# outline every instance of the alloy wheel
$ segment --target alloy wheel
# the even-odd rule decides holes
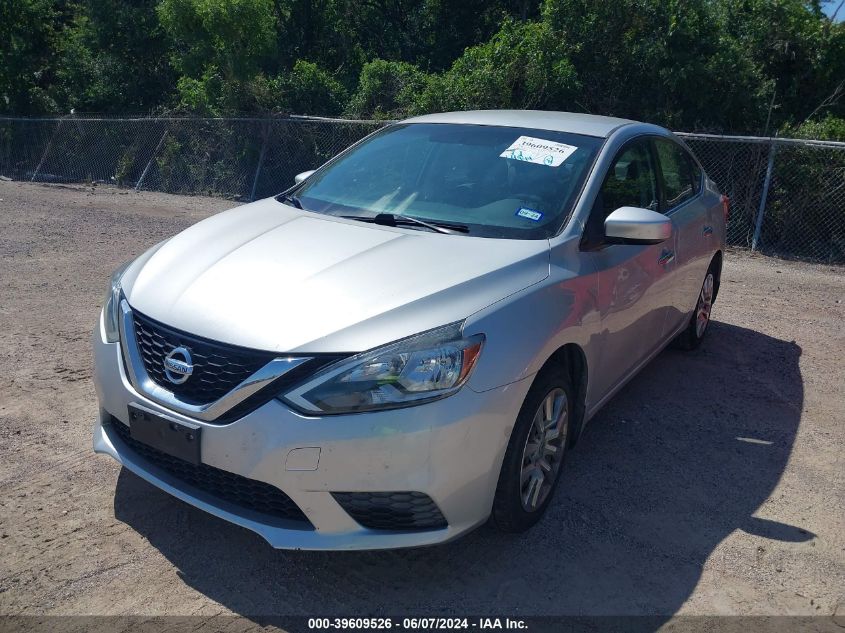
[[[699,339],[703,336],[709,322],[712,308],[714,284],[714,277],[712,273],[708,272],[703,284],[700,294],[696,314],[696,335]]]
[[[552,489],[564,457],[568,428],[569,403],[565,390],[556,387],[546,395],[535,413],[523,451],[520,475],[520,495],[523,509],[529,512],[534,512],[542,506]]]

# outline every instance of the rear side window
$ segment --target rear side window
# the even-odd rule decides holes
[[[697,162],[691,156],[687,155],[691,168],[692,172],[693,182],[693,189],[695,194],[699,193],[701,189],[702,171]]]
[[[664,189],[664,200],[665,210],[669,210],[681,204],[695,195],[697,191],[694,184],[693,171],[693,162],[684,149],[674,142],[664,139],[655,139],[655,144],[662,174]]]

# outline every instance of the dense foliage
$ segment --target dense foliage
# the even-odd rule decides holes
[[[391,118],[436,110],[509,107],[582,111],[650,120],[678,129],[761,134],[779,131],[806,136],[812,129],[841,140],[845,126],[845,23],[828,20],[818,0],[615,0],[606,3],[592,0],[0,0],[0,112],[19,115],[66,114],[71,111],[113,114],[159,114],[163,112],[210,115],[293,113]]]

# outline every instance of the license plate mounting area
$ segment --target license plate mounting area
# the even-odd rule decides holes
[[[201,426],[169,419],[133,405],[129,405],[130,436],[135,440],[171,456],[198,466],[201,462]]]

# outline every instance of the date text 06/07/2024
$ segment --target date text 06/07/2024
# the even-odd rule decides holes
[[[463,618],[433,618],[420,617],[396,619],[386,617],[382,618],[375,617],[371,618],[308,618],[308,629],[313,630],[425,630],[523,630],[527,628],[526,621],[519,619],[488,617],[475,619]]]

